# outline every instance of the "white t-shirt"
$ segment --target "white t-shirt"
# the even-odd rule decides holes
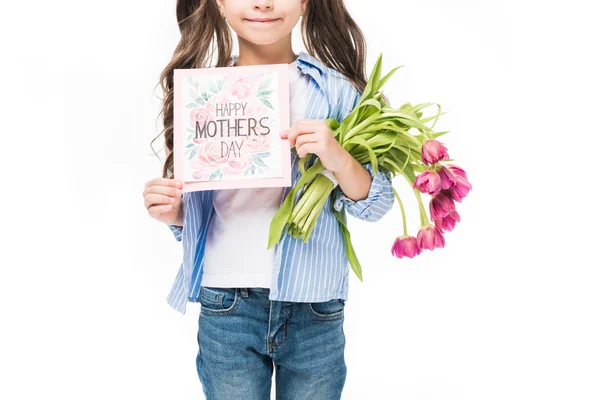
[[[207,236],[201,285],[215,287],[259,287],[270,288],[274,253],[274,247],[267,249],[270,224],[279,206],[284,187],[252,188],[214,190],[213,201],[216,213],[208,230]],[[304,118],[310,76],[301,73],[295,61],[289,64],[290,96],[290,126],[299,119]]]

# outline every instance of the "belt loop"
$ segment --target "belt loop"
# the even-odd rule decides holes
[[[240,288],[240,293],[242,297],[248,297],[248,289],[246,288]]]

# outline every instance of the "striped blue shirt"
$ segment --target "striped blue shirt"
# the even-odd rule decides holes
[[[355,201],[344,195],[341,189],[330,194],[307,242],[295,238],[288,234],[286,228],[280,240],[274,247],[275,252],[269,298],[271,300],[301,302],[319,302],[339,298],[347,300],[349,283],[349,267],[341,228],[331,208],[331,201],[337,211],[344,209],[349,214],[364,221],[377,221],[392,208],[394,201],[391,178],[391,173],[381,169],[375,174],[370,163],[363,166],[371,173],[372,181],[367,198]],[[167,298],[167,303],[174,309],[185,315],[187,301],[199,302],[200,288],[203,270],[203,259],[208,229],[215,211],[212,200],[213,190],[183,193],[184,226],[168,225],[177,240],[183,244],[183,259]],[[335,118],[341,122],[357,104],[361,94],[342,73],[327,66],[309,54],[300,51],[296,63],[301,72],[310,76],[306,109],[304,119],[320,119]],[[298,166],[298,154],[292,149],[292,185],[281,192],[280,205],[301,176]],[[309,153],[306,168],[312,165],[317,157]],[[295,197],[295,203],[300,198],[302,190]]]

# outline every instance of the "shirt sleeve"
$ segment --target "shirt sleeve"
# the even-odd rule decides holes
[[[358,201],[354,201],[345,195],[339,186],[334,202],[334,207],[338,212],[343,208],[351,215],[362,220],[371,221],[376,221],[382,218],[393,206],[395,197],[392,188],[392,174],[381,167],[375,174],[371,163],[361,164],[368,170],[372,177],[372,181],[367,198]],[[351,112],[358,103],[362,94],[347,80],[341,94],[339,112],[336,119],[340,122]]]
[[[182,239],[182,235],[183,227],[175,225],[168,225],[171,230],[173,233],[177,241],[181,241]]]
[[[368,170],[372,177],[372,181],[368,195],[365,199],[355,201],[346,196],[339,186],[336,197],[334,201],[334,207],[338,212],[343,208],[351,215],[362,220],[373,222],[382,218],[393,206],[395,197],[392,188],[391,173],[390,173],[381,168],[375,174],[371,163],[361,164]]]

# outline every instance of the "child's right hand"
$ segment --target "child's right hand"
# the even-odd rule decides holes
[[[164,223],[174,225],[183,226],[183,207],[181,207],[182,197],[182,182],[174,179],[160,177],[152,179],[146,183],[143,193],[144,203],[150,216]]]

